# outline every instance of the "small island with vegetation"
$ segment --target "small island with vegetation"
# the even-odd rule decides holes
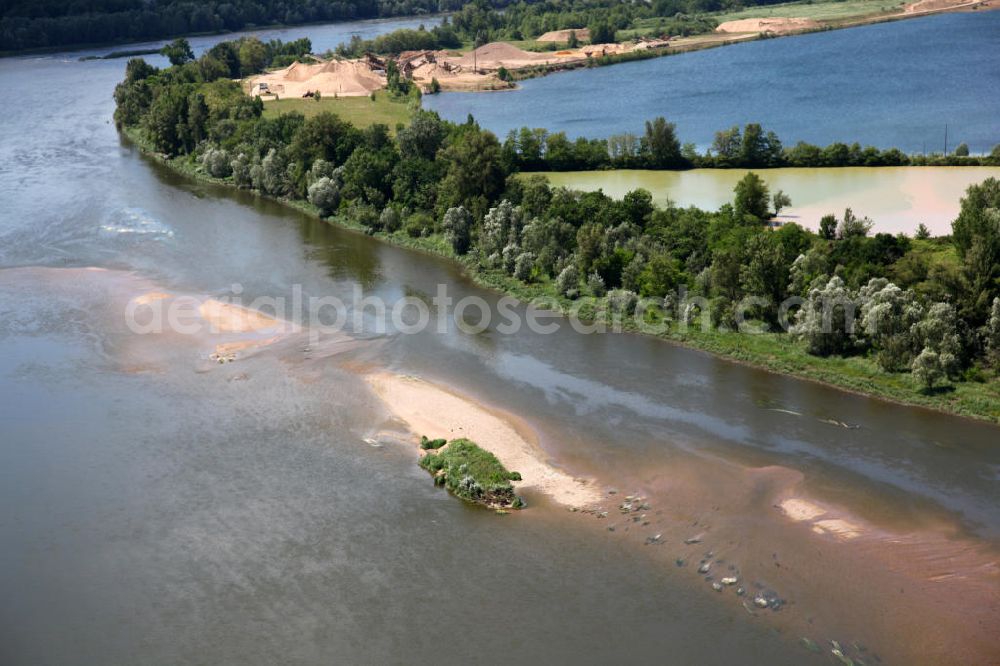
[[[443,439],[430,440],[422,436],[421,447],[426,452],[419,461],[420,466],[434,476],[435,484],[442,486],[461,499],[499,510],[519,509],[524,506],[523,500],[516,494],[511,482],[521,480],[521,474],[507,470],[495,455],[467,439],[461,438],[447,442]]]

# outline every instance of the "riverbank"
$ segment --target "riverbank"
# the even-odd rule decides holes
[[[722,358],[772,372],[820,383],[842,390],[903,405],[919,407],[1000,424],[1000,383],[979,374],[973,374],[966,380],[925,392],[911,374],[882,372],[872,358],[860,356],[836,357],[815,356],[808,353],[803,343],[792,339],[787,334],[765,333],[753,334],[716,330],[701,331],[698,326],[682,327],[675,323],[668,323],[654,337],[710,353]],[[460,263],[478,284],[509,294],[524,302],[543,299],[547,307],[565,315],[573,311],[575,301],[559,296],[552,280],[526,284],[498,270],[479,270],[471,256],[457,256],[440,234],[412,237],[403,231],[369,231],[343,217],[322,218],[317,208],[304,200],[276,199],[283,203],[315,217],[360,233],[367,233],[383,241],[445,257]],[[210,177],[187,157],[165,158],[149,148],[135,129],[126,129],[125,133],[141,151],[179,172],[193,178],[232,188],[232,181]],[[626,317],[622,324],[626,332],[651,335]],[[601,313],[585,308],[576,314],[585,320]]]
[[[807,12],[818,17],[806,19],[794,14],[798,9],[795,3],[750,8],[746,13],[756,18],[725,21],[714,32],[671,39],[662,43],[647,44],[640,48],[628,49],[625,41],[609,45],[612,49],[605,49],[584,53],[585,49],[565,50],[558,52],[570,57],[550,59],[530,51],[523,51],[509,42],[500,42],[493,46],[505,46],[510,51],[519,50],[522,57],[506,62],[486,60],[477,70],[494,71],[503,66],[513,81],[530,79],[554,73],[590,67],[597,67],[699,51],[764,39],[771,39],[915,18],[945,13],[997,9],[1000,5],[996,0],[974,0],[970,2],[924,1],[901,6],[902,11],[889,10],[879,7],[869,14],[828,17],[817,15],[826,4],[843,5],[843,2],[825,3],[810,3]],[[627,36],[637,36],[645,31],[639,27],[620,31]],[[472,92],[491,90],[486,88],[467,87],[454,89]],[[772,12],[769,16],[757,19],[753,10]],[[793,14],[777,16],[773,13],[787,10]],[[549,42],[537,41],[535,46],[542,46]],[[532,56],[540,58],[542,62],[532,62]],[[646,30],[655,28],[655,24],[650,23]],[[581,57],[572,57],[577,51]]]

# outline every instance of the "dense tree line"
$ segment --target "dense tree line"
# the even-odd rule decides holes
[[[656,26],[642,32],[663,36],[699,34],[713,31],[717,23],[709,17],[681,14],[657,15],[648,4],[636,3],[623,3],[617,0],[573,0],[569,2],[548,1],[510,4],[498,11],[497,4],[485,0],[474,0],[444,19],[441,24],[429,30],[402,29],[368,40],[355,36],[347,43],[337,47],[337,54],[348,57],[357,57],[365,53],[394,54],[409,50],[438,49],[453,49],[468,44],[478,46],[493,41],[534,39],[547,31],[588,27],[591,43],[609,43],[617,40],[619,30],[632,28],[637,20],[647,18],[660,18]],[[537,47],[555,50],[563,45],[552,42]]]
[[[108,0],[23,0],[19,2],[6,3],[0,21],[0,52],[89,44],[141,41],[186,34],[244,30],[258,26],[352,20],[407,15],[454,10],[461,6],[465,0]]]
[[[990,179],[969,189],[950,239],[871,233],[872,222],[848,211],[824,218],[817,234],[792,223],[772,230],[766,220],[788,199],[770,191],[752,171],[736,186],[733,201],[716,211],[654,205],[650,192],[639,189],[616,201],[601,193],[551,188],[543,177],[518,176],[506,146],[472,119],[460,124],[445,122],[432,112],[416,110],[409,126],[356,128],[329,112],[306,118],[296,112],[266,119],[259,100],[248,98],[229,77],[231,70],[258,67],[259,61],[243,59],[249,40],[218,45],[200,59],[159,71],[136,58],[128,63],[126,78],[116,91],[117,121],[159,151],[192,164],[212,176],[271,196],[307,200],[324,216],[336,216],[372,232],[429,238],[485,275],[532,285],[568,302],[592,302],[596,311],[626,312],[681,325],[703,321],[729,329],[787,330],[815,355],[870,355],[886,372],[909,371],[929,389],[946,380],[977,379],[1000,362],[1000,181]],[[646,150],[658,163],[669,164],[684,157],[668,122],[655,120],[647,124]]]
[[[858,144],[833,143],[823,148],[803,142],[786,148],[774,132],[766,131],[758,124],[754,123],[717,132],[710,149],[700,154],[692,143],[681,144],[674,125],[661,117],[647,122],[643,134],[616,134],[606,139],[569,139],[565,133],[525,127],[509,132],[503,144],[505,158],[511,167],[526,171],[559,171],[616,168],[672,169],[703,168],[740,168],[881,166],[940,165],[1000,165],[1000,144],[987,156],[969,156],[967,146],[950,155],[908,155],[895,148],[883,150]]]
[[[550,30],[589,27],[594,43],[615,41],[617,31],[633,28],[639,19],[660,19],[647,33],[661,35],[684,35],[710,32],[717,23],[702,13],[723,8],[719,0],[658,0],[653,4],[621,2],[617,0],[543,0],[539,2],[514,2],[505,0],[246,0],[13,0],[4,4],[0,18],[0,52],[90,44],[144,41],[188,34],[235,31],[276,24],[288,25],[414,15],[454,11],[449,34],[476,45],[499,39],[528,40]],[[769,4],[770,0],[726,1],[725,8]],[[425,48],[451,48],[447,39]]]

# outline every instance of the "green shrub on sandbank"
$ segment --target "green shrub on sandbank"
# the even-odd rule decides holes
[[[436,450],[446,445],[447,440],[440,438],[431,440],[422,435],[421,440],[420,448],[426,450]]]
[[[429,453],[420,459],[419,465],[434,476],[436,485],[442,485],[451,492],[464,500],[498,508],[521,508],[524,502],[515,493],[510,480],[520,480],[520,473],[508,471],[496,457],[470,440],[463,438],[452,440],[445,445],[427,446],[444,440],[429,440],[424,436],[420,447],[428,449],[438,449],[438,453]]]

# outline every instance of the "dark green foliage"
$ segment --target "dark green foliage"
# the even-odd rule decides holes
[[[959,215],[952,225],[952,240],[962,262],[964,288],[961,303],[962,314],[978,325],[985,321],[987,310],[994,298],[1000,294],[1000,180],[989,178],[982,183],[970,187],[962,201]]]
[[[756,224],[770,217],[769,208],[769,191],[767,186],[757,174],[750,172],[739,181],[734,190],[735,195],[734,210],[737,220],[744,223]]]
[[[181,65],[194,59],[194,54],[187,40],[183,38],[178,38],[173,41],[162,48],[159,53],[167,57],[171,65]]]
[[[84,2],[66,2],[62,0],[17,0],[4,4],[0,21],[0,52],[73,45],[153,40],[174,35],[233,31],[279,23],[294,24],[352,20],[452,10],[462,4],[462,0],[440,2],[436,0],[404,0],[400,2],[379,2],[348,0],[341,2],[320,2],[313,0],[159,0],[154,3],[146,0],[88,0]]]
[[[520,479],[520,474],[508,471],[492,453],[481,448],[473,442],[464,438],[449,441],[445,449],[437,453],[428,453],[419,460],[420,466],[435,476],[435,480],[457,496],[468,501],[499,507],[519,508],[520,504],[510,481]]]
[[[970,368],[1000,357],[1000,306],[993,306],[1000,284],[1000,182],[992,178],[968,190],[951,239],[871,233],[872,222],[850,211],[822,218],[818,235],[791,223],[774,230],[767,226],[771,203],[788,205],[779,192],[773,199],[759,175],[749,172],[734,189],[734,201],[715,211],[654,205],[651,193],[637,189],[616,200],[602,193],[552,188],[544,178],[515,176],[516,168],[559,160],[609,164],[608,141],[568,140],[564,135],[526,128],[511,133],[503,145],[471,119],[461,124],[444,122],[434,113],[415,110],[409,126],[399,126],[394,137],[383,124],[360,130],[332,114],[261,116],[261,100],[248,98],[227,72],[207,81],[201,74],[207,65],[220,71],[247,65],[240,53],[247,40],[221,44],[197,61],[159,70],[138,59],[130,61],[115,93],[117,121],[149,147],[216,178],[273,196],[307,201],[322,215],[460,257],[467,267],[502,285],[572,300],[589,295],[604,299],[589,310],[631,312],[641,295],[653,301],[649,316],[679,319],[682,291],[706,298],[704,311],[718,325],[733,329],[742,314],[776,333],[786,314],[778,306],[788,296],[807,297],[807,307],[794,319],[801,348],[817,355],[869,354],[891,371],[919,370],[922,381],[959,380]],[[628,159],[667,165],[690,159],[665,119],[651,121]],[[753,125],[720,134],[715,146],[736,160],[764,160],[778,142]],[[817,299],[830,294],[853,308],[907,316],[889,327],[869,315],[863,331],[849,328],[844,306],[828,314]],[[833,319],[834,330],[823,331],[823,318]]]
[[[426,450],[439,449],[447,443],[447,440],[442,438],[430,440],[425,436],[421,436],[420,448]]]
[[[592,44],[596,44],[611,43],[615,42],[615,30],[608,20],[597,20],[588,25],[590,36],[590,40]]]

